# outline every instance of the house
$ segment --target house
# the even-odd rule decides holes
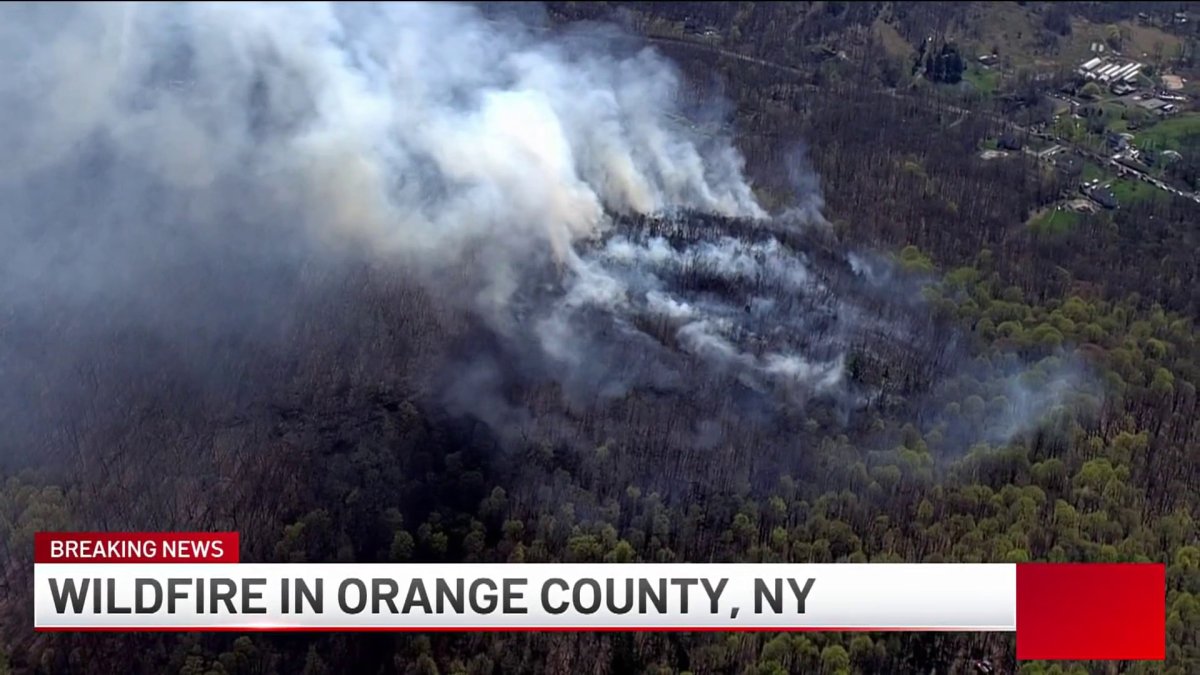
[[[1137,88],[1126,82],[1118,82],[1110,85],[1110,90],[1114,95],[1122,96],[1135,92]]]
[[[1161,116],[1165,116],[1174,113],[1176,109],[1175,105],[1156,97],[1149,97],[1137,102],[1137,104],[1148,111]]]
[[[1098,184],[1098,181],[1093,181],[1081,187],[1081,190],[1087,197],[1106,209],[1113,209],[1118,208],[1119,204],[1115,195],[1109,187]]]
[[[1105,187],[1101,188],[1093,189],[1089,196],[1094,201],[1106,209],[1114,209],[1118,208],[1119,204],[1115,195],[1110,188]]]
[[[997,145],[1002,149],[1013,151],[1019,151],[1023,146],[1021,139],[1014,134],[1006,132],[999,137]]]
[[[1135,171],[1145,173],[1150,167],[1139,160],[1140,153],[1136,151],[1130,151],[1131,153],[1119,155],[1116,159],[1117,163],[1122,166]]]

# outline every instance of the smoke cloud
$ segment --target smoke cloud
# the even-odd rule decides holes
[[[99,142],[130,171],[144,171],[182,199],[228,198],[227,182],[235,178],[258,195],[232,207],[249,217],[294,213],[298,221],[274,223],[280,236],[349,237],[384,255],[402,255],[437,269],[480,243],[532,250],[546,245],[560,261],[571,264],[571,245],[604,231],[608,213],[661,213],[684,206],[731,216],[761,216],[734,152],[703,156],[695,143],[668,125],[679,78],[668,64],[648,49],[622,57],[593,52],[585,43],[549,43],[517,24],[484,20],[473,8],[453,5],[232,4],[130,5],[16,5],[4,9],[5,120],[2,141],[10,159],[0,176],[6,187],[80,161],[84,146]]]
[[[600,39],[548,39],[542,31],[508,20],[488,20],[472,7],[442,4],[130,4],[4,7],[0,141],[8,159],[0,174],[5,239],[0,280],[7,297],[53,293],[73,299],[108,292],[125,298],[146,280],[147,267],[162,270],[210,245],[271,259],[334,249],[391,261],[437,284],[450,285],[468,265],[479,308],[500,317],[517,288],[520,268],[546,253],[572,274],[587,275],[572,247],[609,229],[611,214],[663,214],[686,208],[730,216],[763,217],[742,174],[741,159],[727,143],[708,149],[676,122],[677,73],[649,49],[614,55]]]
[[[579,403],[624,395],[633,388],[680,391],[697,369],[796,405],[818,396],[860,406],[873,396],[848,378],[848,359],[885,360],[897,349],[930,351],[932,323],[886,282],[880,264],[839,252],[822,227],[820,187],[799,151],[791,162],[796,206],[773,218],[760,207],[731,141],[695,134],[681,112],[679,73],[653,50],[614,43],[604,30],[557,34],[527,17],[488,17],[473,7],[451,4],[6,4],[0,14],[0,206],[0,369],[23,383],[0,408],[7,422],[22,424],[19,402],[75,376],[50,366],[62,356],[40,352],[39,336],[57,330],[49,316],[75,316],[64,342],[95,351],[97,337],[141,332],[172,345],[182,362],[234,334],[269,349],[296,321],[295,300],[356,264],[387,265],[485,325],[514,364],[479,356],[459,365],[469,371],[445,393],[456,409],[524,424],[519,405],[483,401],[513,367],[559,385],[568,399]],[[204,378],[219,370],[202,356],[189,366]]]

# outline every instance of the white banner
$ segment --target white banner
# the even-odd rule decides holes
[[[1015,631],[1016,566],[1012,564],[92,564],[35,564],[35,627],[45,630],[96,629],[119,630],[567,630],[783,630],[790,629]]]

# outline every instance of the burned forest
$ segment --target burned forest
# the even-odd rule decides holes
[[[1127,3],[743,3],[525,3],[8,5],[0,15],[0,393],[0,673],[161,673],[241,675],[284,673],[980,673],[1194,673],[1200,666],[1200,337],[1200,201],[1113,174],[1119,209],[1098,207],[1078,186],[1105,165],[1088,137],[1056,131],[1055,104],[1078,40],[1161,41],[1179,49],[1156,67],[1186,74],[1192,26]],[[35,633],[29,623],[34,531],[239,531],[243,562],[1159,562],[1167,564],[1167,661],[1151,663],[1017,663],[1011,633],[435,633],[427,634]],[[926,37],[946,53],[965,54],[964,85],[932,80],[917,54]],[[1083,159],[1070,166],[1043,153],[1053,143]],[[1024,27],[999,35],[997,16]]]

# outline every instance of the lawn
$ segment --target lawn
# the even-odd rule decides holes
[[[963,73],[963,79],[971,84],[972,87],[979,93],[986,96],[992,95],[995,91],[999,83],[1000,77],[1000,73],[996,70],[983,68],[975,64],[971,64]]]
[[[1143,130],[1136,135],[1136,144],[1145,149],[1178,149],[1182,144],[1182,139],[1190,135],[1200,134],[1200,113],[1188,113],[1159,122]]]
[[[1118,179],[1110,183],[1110,188],[1121,206],[1151,199],[1162,199],[1166,198],[1166,193],[1152,185],[1140,180]]]
[[[1081,174],[1081,181],[1089,181],[1093,179],[1103,179],[1107,177],[1108,173],[1101,167],[1093,162],[1088,161],[1084,163]]]
[[[969,18],[966,25],[979,26],[978,36],[963,40],[978,53],[998,49],[1008,62],[1017,67],[1033,65],[1037,58],[1035,54],[1039,51],[1037,37],[1041,29],[1041,17],[1035,15],[1032,7],[1023,7],[1014,3],[964,3],[963,8]]]
[[[1067,232],[1077,225],[1081,217],[1080,213],[1064,208],[1060,208],[1056,206],[1045,211],[1033,217],[1029,224],[1035,234],[1061,235]]]

